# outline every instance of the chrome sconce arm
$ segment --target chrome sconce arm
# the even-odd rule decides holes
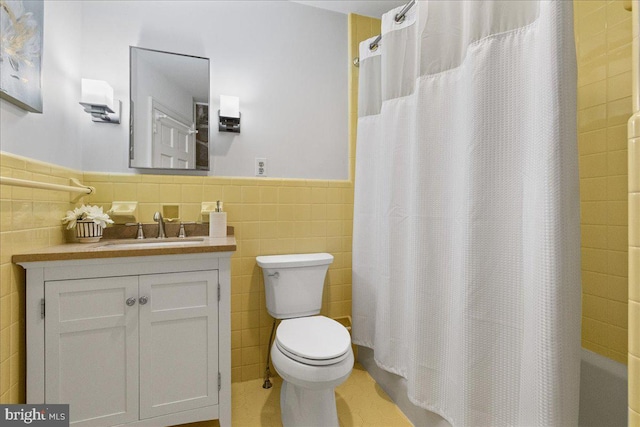
[[[240,133],[240,117],[234,118],[236,117],[225,117],[221,115],[219,109],[219,131],[229,132]],[[240,116],[240,113],[237,114]]]
[[[116,124],[120,123],[121,101],[117,99],[115,105],[111,108],[105,105],[95,105],[79,102],[84,107],[84,111],[92,115],[92,121],[102,123],[112,123]]]

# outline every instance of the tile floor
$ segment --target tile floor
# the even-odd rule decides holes
[[[355,427],[359,426],[401,427],[412,425],[386,394],[375,382],[360,364],[356,363],[353,372],[347,381],[336,389],[336,397],[340,427]],[[279,397],[282,380],[277,377],[272,379],[273,387],[268,390],[262,388],[263,380],[259,379],[232,384],[232,425],[240,427],[262,427],[281,426],[279,402]],[[216,421],[187,424],[180,427],[213,427],[219,425]]]

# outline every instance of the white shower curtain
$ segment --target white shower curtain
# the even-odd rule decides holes
[[[353,341],[373,349],[377,365],[406,379],[410,401],[439,414],[456,426],[577,426],[580,335],[580,276],[579,211],[575,106],[575,60],[571,1],[471,1],[418,1],[401,24],[393,21],[400,8],[383,15],[381,46],[372,53],[367,40],[360,47],[360,75],[353,242]]]

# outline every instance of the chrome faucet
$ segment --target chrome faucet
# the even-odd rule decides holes
[[[155,212],[153,219],[154,221],[158,222],[158,233],[157,238],[161,239],[162,238],[166,238],[165,227],[164,221],[162,216],[160,212]]]

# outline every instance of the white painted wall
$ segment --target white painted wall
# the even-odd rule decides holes
[[[242,119],[242,134],[211,132],[212,170],[208,175],[227,176],[253,176],[255,157],[267,157],[269,176],[292,178],[348,179],[347,82],[347,15],[284,1],[59,1],[45,1],[43,76],[44,114],[29,113],[4,100],[0,100],[0,150],[38,160],[85,171],[118,172],[136,172],[128,168],[129,64],[129,46],[132,45],[211,58],[212,83],[211,87],[212,111],[217,111],[220,94],[240,96]],[[94,123],[79,105],[81,77],[106,80],[114,87],[116,97],[123,101],[122,125]]]
[[[220,94],[239,96],[243,131],[239,134],[211,132],[212,176],[253,176],[255,157],[267,157],[269,177],[348,179],[347,80],[347,16],[342,14],[284,1],[84,1],[83,5],[82,28],[82,58],[81,73],[83,77],[107,80],[115,88],[115,96],[123,100],[123,120],[120,126],[98,124],[83,120],[79,129],[84,148],[82,169],[86,171],[128,172],[128,145],[129,45],[211,58],[211,110],[217,112]]]
[[[74,1],[45,2],[44,11],[44,50],[42,68],[43,114],[27,112],[5,100],[0,100],[0,150],[14,154],[75,169],[82,169],[82,154],[78,122],[91,120],[78,103],[80,98],[80,71],[82,2]]]

